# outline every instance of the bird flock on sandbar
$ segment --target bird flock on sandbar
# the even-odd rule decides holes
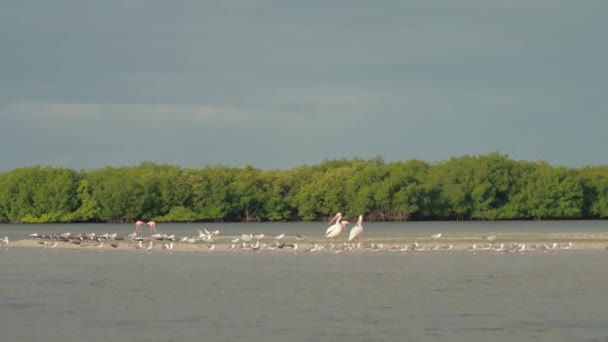
[[[284,233],[273,235],[261,233],[245,233],[238,235],[222,235],[219,230],[198,229],[196,234],[188,236],[179,236],[175,234],[157,233],[155,224],[148,237],[144,237],[139,223],[133,233],[125,235],[114,233],[88,233],[73,234],[68,232],[57,234],[43,234],[33,233],[28,235],[45,248],[65,247],[69,245],[77,245],[81,247],[104,248],[124,248],[147,252],[158,250],[172,252],[177,245],[182,250],[200,249],[210,251],[220,250],[229,251],[273,251],[277,250],[312,252],[326,252],[337,253],[363,251],[410,252],[439,251],[449,251],[458,250],[470,252],[512,252],[569,250],[573,248],[572,241],[565,244],[553,243],[544,243],[496,242],[496,235],[481,236],[485,243],[475,243],[468,245],[449,243],[439,243],[447,238],[440,232],[431,234],[421,243],[415,241],[402,245],[361,241],[363,230],[363,215],[359,215],[355,224],[350,230],[346,241],[338,242],[338,237],[347,231],[349,223],[339,212],[328,221],[330,225],[325,231],[325,241],[312,238],[309,242],[303,234],[289,236]],[[8,246],[10,242],[7,236],[0,240],[0,246]]]

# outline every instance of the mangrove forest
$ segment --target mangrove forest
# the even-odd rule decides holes
[[[80,170],[51,166],[23,167],[0,173],[0,223],[85,222],[132,222],[138,219],[152,219],[160,222],[237,221],[307,221],[323,219],[341,211],[349,218],[364,213],[366,220],[499,220],[522,219],[595,219],[608,217],[608,166],[591,166],[576,168],[553,166],[543,161],[518,161],[498,152],[476,156],[465,155],[434,163],[417,160],[386,162],[380,157],[371,159],[327,160],[317,165],[306,165],[287,170],[263,170],[251,167],[210,166],[198,169],[146,162],[135,166]]]

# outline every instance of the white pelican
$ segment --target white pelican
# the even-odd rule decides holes
[[[361,234],[363,230],[362,222],[363,218],[363,215],[359,215],[358,220],[356,224],[350,231],[348,241],[359,242],[359,237]]]
[[[328,238],[332,238],[336,243],[338,237],[342,232],[345,228],[346,226],[349,222],[346,220],[341,220],[342,218],[342,213],[338,213],[330,220],[329,224],[336,220],[336,223],[328,228],[325,235]]]
[[[442,235],[442,233],[436,233],[438,234],[434,234],[430,236],[432,239],[439,239]]]

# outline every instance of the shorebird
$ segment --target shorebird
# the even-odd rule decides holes
[[[284,239],[282,238],[286,235],[283,233],[278,235],[277,235],[273,237],[274,240],[279,241],[282,239]]]
[[[359,237],[361,234],[363,230],[362,222],[363,218],[363,215],[359,215],[358,220],[356,224],[351,230],[349,236],[348,241],[359,242]]]
[[[439,239],[442,235],[442,233],[435,233],[437,234],[432,234],[430,237],[433,239]]]
[[[4,246],[9,244],[9,240],[8,236],[6,236],[1,240],[0,241],[2,244]]]
[[[162,245],[162,249],[167,250],[173,250],[174,245],[172,241],[171,243],[165,244]]]
[[[304,238],[306,237],[300,234],[296,234],[296,240],[299,241],[306,239]]]
[[[231,240],[232,243],[236,243],[241,239],[238,237],[234,238],[236,239]]]
[[[325,237],[333,239],[335,243],[336,242],[338,237],[342,232],[345,228],[348,223],[350,223],[346,220],[342,220],[341,222],[342,216],[343,215],[339,212],[328,222],[331,223],[335,221],[337,222],[326,230]]]

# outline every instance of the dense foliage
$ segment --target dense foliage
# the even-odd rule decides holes
[[[0,174],[0,222],[130,222],[136,219],[154,219],[158,221],[256,221],[313,220],[330,216],[339,211],[350,217],[364,212],[367,220],[470,220],[602,218],[608,216],[608,167],[602,166],[577,169],[551,166],[545,162],[514,161],[499,153],[478,156],[463,156],[432,164],[418,160],[385,163],[381,158],[366,160],[329,160],[318,165],[298,167],[294,169],[265,171],[250,167],[240,168],[221,166],[191,169],[145,162],[135,167],[110,167],[88,171],[76,171],[59,167],[24,167]]]

